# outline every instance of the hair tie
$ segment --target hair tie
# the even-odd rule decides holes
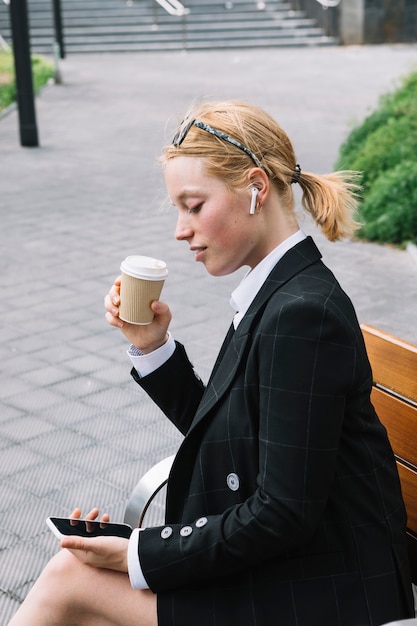
[[[301,168],[299,164],[297,163],[295,166],[294,171],[292,175],[291,182],[291,184],[299,183],[301,175]]]

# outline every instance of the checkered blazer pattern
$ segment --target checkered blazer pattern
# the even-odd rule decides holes
[[[370,403],[371,371],[359,325],[350,300],[320,258],[320,254],[310,237],[293,248],[278,262],[234,333],[231,328],[223,345],[206,388],[197,377],[180,343],[164,366],[141,380],[133,371],[132,375],[185,435],[168,480],[166,526],[142,531],[138,552],[144,573],[152,590],[158,594],[158,618],[160,626],[342,626],[375,626],[414,615],[405,539],[405,513],[394,459],[386,434]]]

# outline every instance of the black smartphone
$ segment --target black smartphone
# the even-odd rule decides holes
[[[132,531],[132,527],[126,524],[109,522],[104,522],[96,520],[89,520],[74,518],[61,518],[52,516],[47,518],[46,523],[58,539],[71,535],[75,535],[85,537],[110,536],[115,536],[129,538]]]

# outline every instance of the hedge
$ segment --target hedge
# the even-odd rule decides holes
[[[0,53],[0,111],[6,108],[16,100],[15,76],[14,61],[12,52],[2,50]],[[54,77],[55,70],[52,62],[40,55],[32,55],[31,59],[32,65],[32,69],[33,85],[35,93],[38,93],[41,87]]]
[[[358,232],[359,237],[372,240],[402,245],[408,241],[417,243],[417,72],[413,72],[403,80],[402,84],[395,92],[382,96],[376,109],[357,127],[352,130],[347,139],[341,147],[335,169],[354,169],[362,173],[363,199],[360,205],[358,218],[364,225]]]

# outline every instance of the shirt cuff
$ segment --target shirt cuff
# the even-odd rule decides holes
[[[148,589],[149,587],[144,577],[139,558],[139,542],[140,532],[144,529],[136,528],[132,532],[129,540],[128,551],[128,572],[131,585],[133,589]]]
[[[164,364],[172,355],[174,352],[176,346],[171,334],[168,330],[168,340],[159,348],[145,355],[132,344],[128,350],[128,354],[132,362],[132,364],[138,373],[140,377],[146,376],[154,371]]]

